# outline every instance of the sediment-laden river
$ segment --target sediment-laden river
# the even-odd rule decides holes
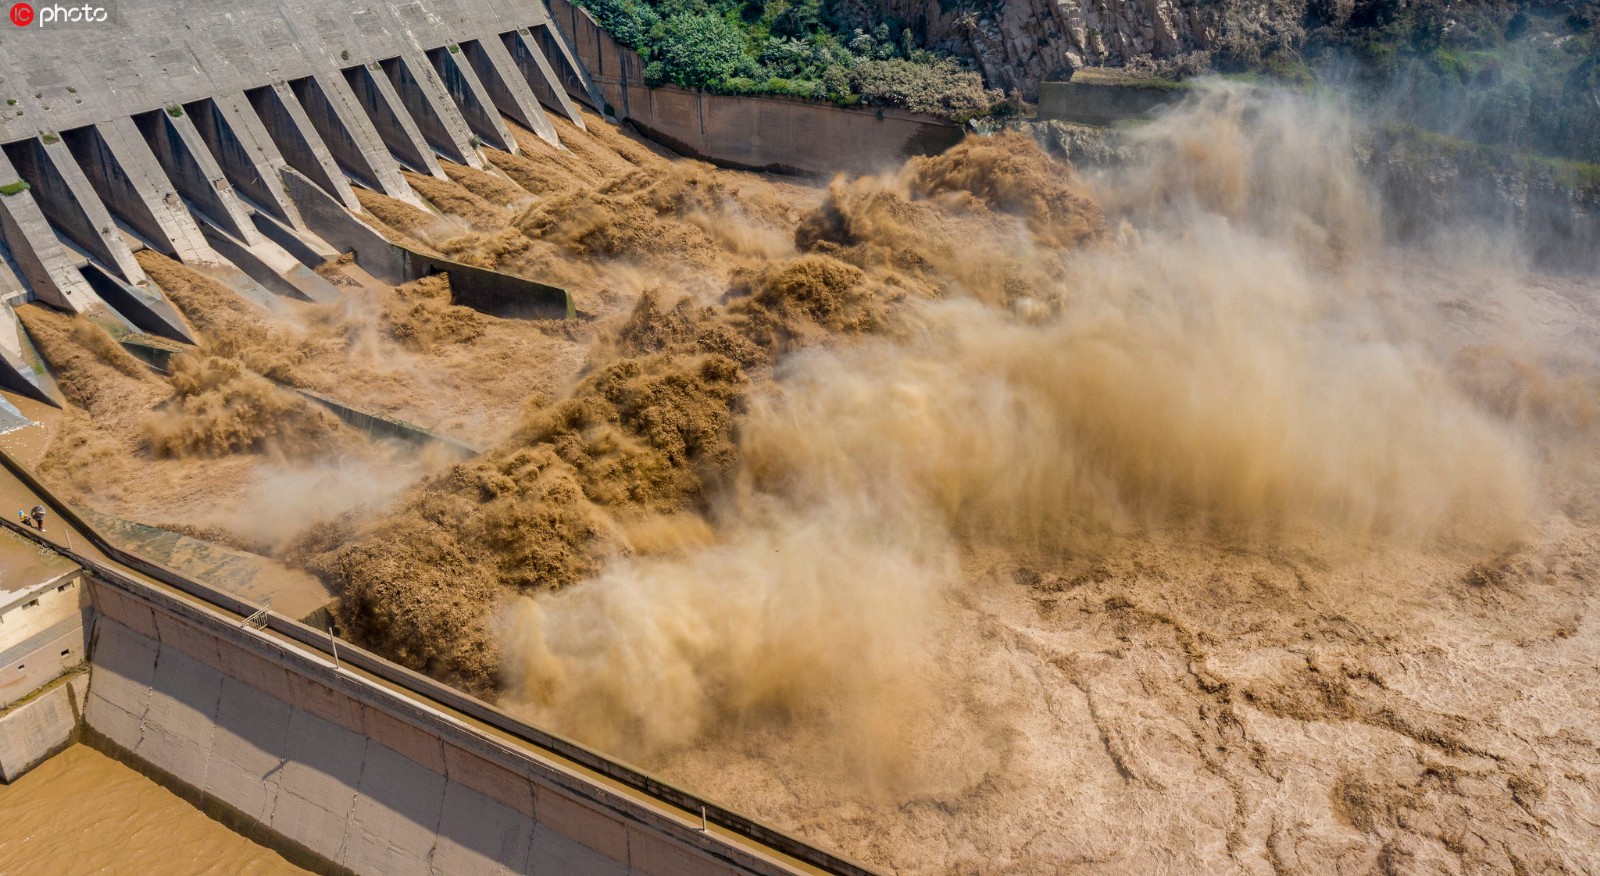
[[[254,843],[216,821],[140,773],[84,745],[75,745],[36,768],[10,786],[0,786],[0,866],[4,873],[73,876],[138,873],[144,876],[289,876],[306,873],[271,850]]]

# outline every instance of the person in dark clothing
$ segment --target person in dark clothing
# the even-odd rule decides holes
[[[35,525],[41,532],[45,530],[44,522],[46,514],[46,509],[41,505],[35,505],[31,512],[32,519]]]

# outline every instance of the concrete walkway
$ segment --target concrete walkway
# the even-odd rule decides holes
[[[47,516],[43,538],[86,557],[111,565],[119,565],[99,551],[87,537],[64,520],[52,513]],[[49,505],[7,469],[0,467],[0,513],[14,521],[18,510],[27,510],[38,504]],[[35,547],[29,546],[26,550],[37,551]]]
[[[330,605],[334,595],[316,578],[270,559],[84,509],[77,509],[104,537],[119,546],[224,591],[255,605],[271,605],[278,614],[297,619],[305,618]],[[0,537],[0,588],[13,589],[7,582],[29,580],[66,561],[16,537]],[[53,512],[47,516],[44,538],[90,559],[105,563],[143,581],[149,579],[105,556],[85,534]],[[0,466],[0,514],[14,520],[17,511],[45,503],[9,470]]]
[[[9,532],[0,533],[0,594],[18,592],[58,576],[75,568],[72,562],[46,548],[31,543],[22,537]]]
[[[316,577],[267,557],[80,507],[77,512],[106,539],[115,545],[256,605],[269,604],[278,614],[301,620],[329,607],[334,600],[332,592]]]

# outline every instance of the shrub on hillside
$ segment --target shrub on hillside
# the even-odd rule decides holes
[[[656,48],[645,71],[646,79],[654,83],[669,82],[687,87],[716,87],[738,77],[753,77],[758,71],[750,56],[743,32],[725,18],[707,12],[678,14],[666,19],[652,36],[656,38]]]
[[[624,45],[635,48],[646,44],[648,33],[662,22],[652,5],[644,0],[582,0],[581,5],[594,16],[598,24],[615,39]]]
[[[904,107],[912,111],[963,120],[986,114],[1004,99],[1000,91],[986,89],[980,75],[963,69],[946,58],[920,63],[899,59],[858,63],[850,72],[853,87],[867,103]]]
[[[729,94],[769,94],[830,101],[844,107],[864,103],[895,106],[963,121],[1003,105],[1000,93],[986,91],[978,74],[964,70],[952,60],[918,48],[911,32],[903,29],[897,39],[889,24],[879,22],[870,33],[860,29],[847,34],[830,15],[827,0],[767,0],[761,3],[732,0],[577,0],[616,41],[638,52],[645,63],[644,77],[649,85],[668,83]]]

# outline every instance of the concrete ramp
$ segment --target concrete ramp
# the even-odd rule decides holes
[[[177,571],[208,582],[251,603],[271,606],[280,614],[302,620],[325,613],[334,596],[321,581],[301,570],[291,568],[269,558],[180,533],[80,507],[77,512],[105,538]]]
[[[450,280],[453,302],[495,315],[510,318],[572,318],[576,310],[566,289],[491,270],[470,266],[394,243],[381,235],[293,170],[284,170],[285,187],[309,225],[319,236],[345,251],[353,253],[357,264],[374,276],[393,285],[444,272]]]
[[[0,386],[20,394],[57,407],[65,406],[65,400],[53,377],[9,304],[0,306]],[[7,266],[0,266],[1,272]]]
[[[124,283],[99,266],[91,263],[82,267],[80,271],[100,298],[140,330],[190,344],[196,343],[194,332],[176,308],[159,293],[149,280],[144,287]]]

